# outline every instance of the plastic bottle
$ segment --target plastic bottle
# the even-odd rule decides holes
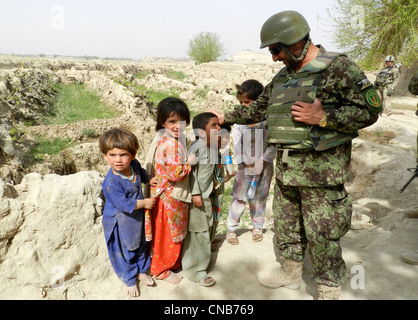
[[[229,154],[227,154],[224,159],[224,163],[226,171],[230,176],[235,175],[236,172],[233,164],[231,155]]]
[[[254,175],[249,179],[249,183],[245,195],[248,200],[252,200],[254,198],[255,194],[259,179],[259,175]]]

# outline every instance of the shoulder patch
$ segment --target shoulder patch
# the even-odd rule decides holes
[[[366,102],[372,107],[376,108],[380,108],[381,104],[381,100],[374,87],[371,88],[371,89],[367,91],[365,98],[366,98]]]
[[[373,84],[366,78],[363,79],[355,83],[355,85],[358,91],[361,95],[366,103],[369,110],[369,112],[376,114],[381,112],[382,110],[382,105],[381,100]]]

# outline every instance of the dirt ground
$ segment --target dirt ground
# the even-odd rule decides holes
[[[411,176],[407,169],[415,166],[418,118],[415,114],[417,100],[413,97],[393,97],[393,104],[402,108],[396,107],[390,116],[383,116],[372,126],[363,130],[353,143],[351,178],[346,186],[353,199],[353,211],[352,229],[342,238],[341,243],[348,271],[341,296],[341,300],[395,300],[418,299],[418,266],[407,264],[399,259],[403,251],[418,251],[418,219],[406,218],[405,211],[418,209],[418,179],[414,180],[402,194],[399,190]],[[97,283],[83,279],[74,284],[47,289],[44,299],[40,294],[40,287],[36,285],[19,286],[16,278],[1,281],[0,299],[103,300],[237,300],[316,300],[317,288],[312,278],[312,268],[308,254],[304,262],[302,287],[298,290],[264,288],[258,284],[256,277],[257,271],[277,265],[277,249],[275,245],[272,217],[272,200],[268,198],[268,215],[264,230],[264,239],[260,242],[253,242],[251,238],[251,228],[242,228],[237,231],[240,242],[236,247],[225,242],[225,234],[219,234],[218,250],[213,253],[209,272],[216,282],[216,286],[205,288],[184,278],[177,286],[159,280],[152,288],[140,283],[140,298],[131,298],[126,295],[124,286],[111,269],[110,262],[105,259],[100,263],[108,272]],[[110,126],[123,125],[141,133],[146,126],[137,127],[138,120],[132,112],[128,116],[112,122],[101,120],[88,122],[88,127],[95,127],[99,132]],[[53,136],[74,134],[86,127],[85,123],[46,128],[38,127],[31,130],[46,131]],[[97,152],[97,144],[93,141],[72,150],[77,156],[84,151],[92,158],[97,158],[96,169],[106,168]],[[106,255],[99,223],[93,227],[98,235],[102,257]],[[222,65],[214,64],[211,72],[222,69]],[[47,170],[39,168],[42,174],[50,174]],[[223,66],[230,67],[232,62],[225,62]],[[245,65],[241,70],[250,73]],[[207,73],[201,73],[204,77],[209,78]],[[10,255],[5,259],[14,259]],[[242,78],[249,77],[245,73]],[[271,77],[269,72],[265,77]]]
[[[353,149],[353,180],[346,186],[353,198],[354,208],[352,228],[341,240],[343,255],[348,269],[341,296],[341,300],[414,300],[418,298],[418,266],[407,264],[400,260],[401,253],[405,251],[416,251],[418,247],[418,219],[406,218],[405,211],[413,209],[418,210],[417,194],[418,190],[418,179],[413,181],[402,194],[398,191],[411,176],[406,169],[415,165],[417,119],[413,111],[395,110],[391,116],[380,118],[376,124],[369,128],[355,141]],[[303,283],[299,290],[263,288],[256,280],[256,273],[262,269],[275,266],[278,253],[275,244],[271,214],[274,209],[270,198],[268,204],[268,217],[264,230],[264,239],[257,243],[251,240],[251,228],[238,229],[239,245],[235,246],[226,243],[224,233],[217,236],[221,241],[218,243],[219,249],[213,253],[209,273],[216,281],[216,285],[207,289],[185,278],[176,286],[159,280],[153,288],[140,283],[140,298],[131,298],[126,295],[124,286],[113,273],[99,283],[81,282],[79,286],[65,292],[66,299],[157,300],[315,300],[317,296],[317,287],[312,278],[312,268],[309,256],[305,257],[303,272]],[[32,288],[19,291],[14,298],[23,297],[34,298],[38,293]],[[64,288],[58,288],[48,291],[48,299],[60,299]],[[77,288],[81,288],[85,296],[82,298]]]

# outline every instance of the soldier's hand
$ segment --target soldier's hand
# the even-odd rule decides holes
[[[209,110],[206,112],[210,112],[215,114],[218,118],[219,125],[225,124],[224,123],[224,113],[219,112],[215,110]]]
[[[300,101],[296,101],[294,105],[291,108],[291,113],[295,121],[302,122],[311,125],[318,125],[324,113],[321,102],[316,97],[314,103],[310,104]]]

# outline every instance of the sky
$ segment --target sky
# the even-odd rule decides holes
[[[139,59],[146,57],[160,57],[187,58],[187,50],[191,39],[201,31],[217,33],[227,53],[222,57],[226,59],[239,51],[248,50],[256,52],[268,53],[267,49],[260,49],[260,31],[263,24],[269,17],[280,11],[293,10],[300,12],[307,20],[311,29],[311,37],[314,44],[322,44],[327,50],[338,51],[331,38],[331,30],[327,9],[334,5],[335,0],[322,0],[318,1],[306,0],[289,1],[279,0],[167,0],[120,0],[116,1],[106,0],[0,0],[0,54],[38,54],[72,56],[90,56]]]

